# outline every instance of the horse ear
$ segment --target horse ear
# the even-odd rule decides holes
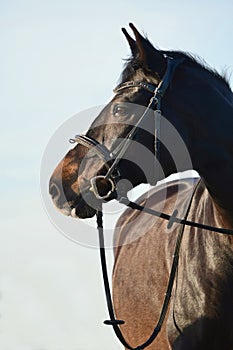
[[[136,41],[130,36],[125,28],[122,28],[122,31],[126,38],[129,44],[131,51],[134,57],[135,56],[136,56],[138,52],[137,48]]]
[[[133,32],[135,36],[136,40],[136,42],[130,37],[134,42],[135,47],[136,46],[138,54],[139,59],[143,67],[154,71],[158,73],[160,77],[162,77],[165,71],[166,67],[166,60],[162,53],[159,50],[155,49],[153,45],[148,40],[143,37],[132,23],[129,24],[129,25]]]

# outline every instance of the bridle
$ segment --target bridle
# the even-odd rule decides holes
[[[115,197],[118,201],[135,210],[139,210],[168,221],[167,229],[170,229],[175,222],[181,224],[177,237],[171,270],[166,292],[158,321],[150,337],[142,344],[136,347],[131,347],[125,339],[119,326],[125,323],[123,320],[117,320],[114,312],[108,277],[105,250],[103,227],[103,217],[102,208],[97,210],[97,225],[99,236],[99,242],[102,271],[106,297],[110,320],[104,321],[105,324],[112,326],[116,334],[122,345],[131,350],[142,350],[149,346],[155,339],[160,331],[168,310],[179,259],[179,253],[185,226],[190,226],[224,234],[233,235],[233,230],[229,229],[215,227],[187,220],[193,197],[199,185],[200,181],[196,184],[183,219],[177,217],[177,209],[170,215],[150,209],[130,201],[124,191],[119,191],[118,186],[118,182],[122,177],[119,163],[126,152],[132,140],[134,139],[143,120],[147,118],[152,109],[154,110],[156,123],[155,148],[155,155],[158,160],[160,148],[160,127],[161,101],[170,84],[177,66],[183,62],[185,58],[177,59],[167,57],[167,68],[163,78],[157,86],[148,83],[139,81],[130,81],[123,83],[113,91],[117,94],[123,90],[137,87],[149,91],[152,95],[148,105],[136,124],[133,127],[125,139],[120,142],[113,151],[108,150],[105,146],[94,139],[83,135],[78,135],[69,141],[72,143],[78,143],[90,149],[94,148],[96,154],[104,160],[107,171],[105,175],[97,175],[90,180],[91,184],[91,189],[97,199],[101,200],[108,199],[114,192],[118,192],[118,196]],[[109,191],[103,195],[99,192],[98,181],[103,179],[109,182]]]
[[[161,100],[168,88],[173,77],[176,67],[184,61],[184,58],[178,59],[167,57],[167,67],[163,78],[157,86],[146,82],[136,81],[128,81],[118,86],[114,91],[115,95],[123,90],[137,87],[145,90],[153,94],[144,112],[125,138],[117,145],[113,151],[108,150],[105,146],[94,139],[85,135],[76,135],[74,139],[70,139],[70,143],[77,143],[89,148],[95,148],[96,153],[104,160],[107,171],[105,175],[97,175],[90,180],[91,184],[91,189],[97,199],[108,199],[114,191],[119,199],[124,196],[125,196],[124,189],[118,188],[117,184],[122,177],[119,163],[125,154],[143,122],[153,110],[155,114],[155,129],[156,133],[155,138],[155,158],[159,160],[160,142],[160,127],[161,105]],[[102,180],[108,181],[110,190],[106,194],[101,194],[98,187],[98,182]],[[111,163],[111,165],[107,164]]]

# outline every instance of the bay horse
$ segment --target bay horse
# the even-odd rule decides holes
[[[233,230],[233,95],[227,80],[188,53],[177,51],[163,51],[155,48],[147,38],[140,34],[134,25],[130,24],[134,38],[123,28],[123,32],[129,44],[132,55],[127,61],[114,96],[93,122],[86,134],[73,139],[77,144],[65,156],[54,171],[50,180],[50,193],[57,208],[66,215],[84,219],[93,217],[99,209],[100,203],[121,197],[133,187],[146,182],[154,185],[171,174],[193,168],[199,173],[200,179],[175,180],[155,187],[138,199],[136,203],[170,214],[176,209],[180,217],[185,217],[191,221]],[[233,350],[233,236],[184,225],[178,263],[168,311],[161,332],[148,349],[201,350]],[[113,298],[116,315],[126,322],[120,327],[124,337],[134,348],[143,349],[137,344],[142,344],[150,335],[159,316],[169,278],[175,248],[181,225],[177,224],[168,227],[166,222],[161,218],[156,219],[145,212],[141,212],[128,208],[119,219],[115,231],[115,260],[113,274]],[[187,158],[181,150],[174,161],[173,153],[178,147],[173,141],[173,134],[169,132],[169,125],[176,131],[183,143]]]

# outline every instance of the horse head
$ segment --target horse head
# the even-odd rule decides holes
[[[158,153],[158,143],[155,137],[156,124],[160,113],[155,113],[155,109],[160,109],[162,104],[162,112],[176,129],[179,119],[175,117],[182,111],[184,102],[179,96],[184,90],[181,82],[185,73],[182,62],[184,58],[176,57],[175,52],[172,57],[168,58],[164,51],[157,50],[147,38],[143,37],[131,23],[130,25],[136,39],[132,38],[124,28],[122,30],[129,44],[132,55],[126,64],[121,76],[120,84],[116,87],[114,96],[93,122],[85,136],[80,136],[72,140],[78,144],[68,152],[52,174],[50,181],[50,193],[56,206],[65,214],[84,218],[93,217],[103,199],[107,201],[121,196],[132,188],[142,183],[149,183],[154,185],[158,181],[177,171],[176,165],[169,152],[161,141]],[[182,139],[186,140],[188,134],[183,127]],[[168,132],[169,126],[164,128],[163,133]]]

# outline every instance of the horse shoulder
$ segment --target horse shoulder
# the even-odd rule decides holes
[[[185,213],[189,200],[191,197],[194,187],[198,180],[195,178],[186,178],[188,179],[175,180],[165,183],[159,185],[145,193],[137,199],[136,203],[143,206],[171,215],[175,209],[178,209],[178,216],[183,217]],[[166,230],[167,223],[161,219],[145,213],[129,208],[128,207],[119,218],[116,224],[114,236],[114,254],[116,260],[122,246],[136,241],[140,237],[141,237],[150,230],[157,231],[162,224]]]

